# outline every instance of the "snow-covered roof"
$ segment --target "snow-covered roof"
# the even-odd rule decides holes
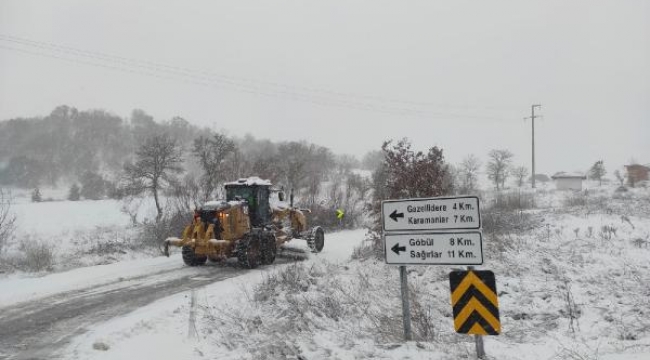
[[[204,203],[201,207],[202,210],[210,210],[219,211],[231,208],[231,207],[240,205],[246,201],[241,201],[235,200],[231,201],[217,200],[211,200],[213,201],[208,201]]]
[[[553,179],[564,178],[575,178],[586,179],[586,177],[584,173],[578,172],[559,172],[550,177]]]
[[[244,185],[251,186],[255,185],[266,186],[270,186],[273,184],[268,180],[262,179],[256,176],[252,176],[252,177],[245,178],[241,178],[238,180],[233,182],[229,182],[225,184],[226,186],[231,185]]]
[[[650,164],[643,165],[639,164],[631,164],[629,165],[625,165],[626,168],[643,168],[650,169]]]

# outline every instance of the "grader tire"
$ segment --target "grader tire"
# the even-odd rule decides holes
[[[270,234],[264,237],[264,243],[262,248],[261,257],[261,265],[268,265],[272,264],[275,260],[277,252],[276,240],[274,236]]]
[[[262,253],[260,237],[253,235],[248,235],[238,241],[236,249],[237,251],[238,264],[242,267],[248,269],[252,269],[256,268],[260,265],[261,261],[261,255]]]
[[[307,241],[309,247],[312,253],[317,253],[321,252],[324,246],[324,231],[321,227],[317,227],[312,230],[310,235]]]
[[[207,260],[207,256],[196,255],[196,254],[193,248],[189,246],[182,246],[182,257],[185,264],[189,266],[197,266],[205,264]]]

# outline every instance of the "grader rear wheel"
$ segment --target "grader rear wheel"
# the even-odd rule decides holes
[[[272,264],[275,260],[277,252],[276,239],[272,234],[268,234],[268,235],[264,237],[264,241],[261,254],[261,265],[268,265]]]
[[[207,256],[203,255],[197,255],[192,247],[186,245],[182,247],[182,257],[185,264],[189,266],[196,266],[205,264],[207,260]]]
[[[262,253],[260,237],[252,235],[248,235],[237,242],[237,256],[239,265],[244,268],[251,269],[256,268],[260,265],[261,261],[261,255]]]

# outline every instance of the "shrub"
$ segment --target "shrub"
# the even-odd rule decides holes
[[[579,192],[573,192],[569,194],[564,198],[563,202],[564,206],[569,207],[582,207],[586,208],[588,212],[601,211],[612,212],[613,210],[610,206],[610,198],[602,194],[595,193],[591,193],[587,190]]]
[[[68,195],[68,200],[71,201],[76,201],[80,200],[80,187],[75,183],[70,187]]]
[[[497,210],[513,211],[534,208],[534,193],[528,192],[516,191],[518,192],[497,192],[492,205],[492,209]]]
[[[36,188],[32,191],[31,196],[31,201],[34,202],[41,202],[42,200],[42,196],[39,189],[37,188]]]
[[[50,270],[54,267],[55,261],[54,249],[52,245],[43,241],[28,239],[20,243],[19,249],[20,253],[12,260],[14,267],[24,271],[35,272]]]
[[[586,206],[587,204],[587,194],[584,192],[573,192],[564,198],[563,204],[568,207]]]
[[[407,139],[403,139],[394,144],[390,141],[386,141],[382,146],[382,151],[384,155],[384,160],[373,174],[371,186],[371,201],[368,207],[370,217],[373,222],[372,229],[373,236],[371,238],[376,249],[376,253],[383,252],[383,243],[378,235],[381,230],[381,201],[388,199],[435,197],[453,193],[454,187],[452,172],[450,166],[445,162],[442,149],[435,146],[426,152],[412,150],[411,143]]]
[[[183,230],[192,220],[192,214],[179,211],[176,211],[170,214],[166,214],[161,217],[159,221],[147,219],[140,225],[139,238],[144,246],[156,247],[162,252],[163,241],[169,237],[176,237],[180,236]]]
[[[493,208],[484,210],[481,214],[483,232],[486,234],[499,235],[514,233],[520,234],[526,231],[531,230],[537,226],[538,222],[535,217],[530,214],[522,212],[497,211]]]
[[[10,194],[6,193],[0,188],[0,253],[2,253],[3,248],[13,237],[16,228],[15,223],[16,219],[14,215],[10,211],[12,203],[12,199]]]

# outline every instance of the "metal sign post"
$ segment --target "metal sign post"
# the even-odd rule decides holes
[[[475,345],[477,357],[477,359],[484,359],[486,354],[485,353],[483,339],[481,335],[475,334],[474,337],[475,341]],[[474,266],[468,266],[466,270],[470,271],[474,269]]]
[[[402,304],[403,316],[404,336],[406,341],[412,340],[411,330],[410,307],[408,296],[408,290],[407,277],[406,266],[400,266],[400,278],[401,286]]]

